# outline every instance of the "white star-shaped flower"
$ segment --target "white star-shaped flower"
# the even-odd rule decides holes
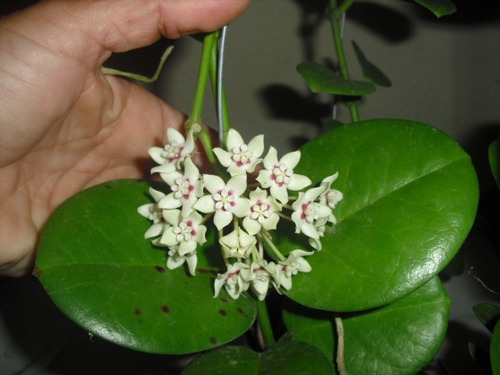
[[[171,210],[182,207],[182,216],[188,216],[191,211],[194,204],[202,194],[203,190],[202,184],[199,177],[199,171],[189,157],[185,159],[184,174],[174,170],[174,172],[163,177],[165,181],[170,187],[171,193],[162,198],[158,203],[159,208]]]
[[[246,175],[233,176],[226,184],[220,176],[205,174],[202,178],[206,189],[210,194],[202,196],[195,204],[194,208],[199,211],[205,213],[215,212],[214,218],[214,222],[218,230],[224,229],[232,220],[233,215],[240,218],[246,216],[249,211],[249,206],[248,199],[241,197],[247,188]]]
[[[219,239],[220,244],[225,258],[242,258],[246,259],[251,251],[255,248],[256,242],[257,242],[255,236],[248,234],[240,228],[238,228],[227,235],[224,236]]]
[[[267,294],[269,287],[271,279],[271,275],[267,269],[267,261],[263,260],[258,263],[252,263],[251,268],[251,274],[250,279],[251,287],[257,297],[260,301],[264,300]]]
[[[229,295],[234,299],[238,298],[242,292],[246,291],[249,287],[250,271],[251,273],[250,267],[242,262],[237,262],[228,266],[227,271],[223,274],[218,274],[214,282],[214,298],[218,296],[222,287],[224,286]]]
[[[271,196],[267,196],[267,191],[257,188],[249,193],[249,197],[250,213],[244,218],[243,223],[244,227],[250,235],[254,235],[259,232],[263,228],[266,230],[271,230],[275,229],[279,220],[279,217],[277,213],[281,211],[282,205],[276,201],[276,199]]]
[[[168,269],[172,270],[177,268],[181,266],[185,263],[187,263],[189,272],[194,277],[197,263],[197,255],[196,251],[182,255],[178,254],[178,247],[172,247],[168,253],[169,257],[168,257],[166,265]]]
[[[150,187],[149,190],[150,195],[154,198],[155,203],[150,203],[142,205],[137,208],[138,213],[142,216],[148,219],[153,223],[144,234],[144,238],[152,238],[161,235],[166,225],[166,223],[163,217],[163,210],[158,206],[158,202],[165,196],[165,194]]]
[[[270,188],[270,194],[280,202],[284,204],[288,203],[288,190],[297,191],[302,189],[311,184],[311,180],[307,176],[296,174],[293,171],[300,159],[300,150],[285,154],[279,161],[277,157],[277,152],[274,147],[270,147],[270,149],[263,161],[264,169],[260,171],[257,180],[263,188]]]
[[[278,262],[278,264],[273,263],[269,263],[267,267],[273,279],[273,284],[277,290],[280,286],[287,290],[290,290],[292,286],[292,276],[296,275],[299,272],[308,273],[313,269],[310,265],[303,257],[313,254],[315,252],[308,252],[298,249],[291,252],[286,260]]]
[[[292,204],[293,212],[291,217],[296,226],[295,233],[303,233],[307,236],[316,240],[319,240],[319,234],[315,226],[315,222],[321,219],[327,218],[332,212],[331,208],[325,205],[315,201],[325,190],[327,186],[321,186],[319,187],[310,189],[305,192],[300,192],[297,200]]]
[[[333,174],[335,175],[328,176],[321,181],[321,186],[326,186],[325,192],[320,195],[320,203],[325,205],[329,207],[333,210],[336,206],[343,198],[343,193],[340,191],[335,189],[331,189],[331,184],[338,178],[338,173]],[[333,213],[328,217],[328,221],[336,225],[336,219]]]
[[[187,139],[178,131],[170,126],[167,130],[167,137],[168,141],[163,148],[161,147],[151,147],[148,152],[153,160],[160,165],[167,164],[172,164],[179,168],[182,161],[193,152],[195,145],[192,131],[188,132]]]
[[[206,227],[201,224],[202,216],[193,210],[187,217],[183,217],[180,210],[164,210],[164,219],[171,225],[166,228],[160,240],[160,243],[171,248],[177,247],[177,253],[181,256],[194,252],[199,244],[202,244],[207,240],[205,239]]]
[[[226,167],[231,176],[242,175],[248,173],[252,173],[255,169],[256,165],[262,160],[258,158],[263,154],[264,148],[263,135],[259,135],[255,137],[248,144],[245,144],[240,134],[235,129],[230,129],[228,133],[227,142],[227,151],[221,148],[214,148],[213,150],[221,164]]]

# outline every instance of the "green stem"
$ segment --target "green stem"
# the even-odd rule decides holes
[[[340,16],[347,11],[354,2],[354,0],[346,0],[337,8],[336,13],[337,16]]]
[[[334,41],[335,49],[337,55],[339,68],[342,78],[349,80],[350,76],[346,58],[343,44],[342,37],[340,22],[340,15],[343,13],[339,12],[339,8],[337,4],[337,0],[330,0],[331,22],[332,33]],[[359,121],[358,103],[354,101],[351,101],[346,104],[349,110],[352,122],[356,122]],[[350,1],[346,1],[347,4]],[[345,6],[345,3],[342,5]]]
[[[221,148],[226,146],[227,131],[231,128],[229,117],[229,113],[226,92],[224,87],[222,87],[222,125],[223,129],[222,142]],[[212,55],[210,67],[211,78],[214,98],[218,97],[217,93],[218,63],[218,51],[217,44],[214,44],[212,52]]]
[[[206,91],[210,68],[212,49],[217,37],[217,31],[206,35],[204,39],[201,59],[195,95],[191,114],[186,125],[186,130],[189,131],[194,124],[201,124],[201,120]]]
[[[262,229],[262,233],[261,238],[265,238],[264,239],[267,244],[272,250],[281,262],[287,259],[285,258],[274,244],[270,238],[270,235],[266,230]]]
[[[264,345],[264,348],[268,348],[274,345],[275,343],[272,327],[269,315],[267,308],[266,302],[258,300],[257,303],[257,318]]]

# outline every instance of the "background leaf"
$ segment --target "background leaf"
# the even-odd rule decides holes
[[[324,354],[313,346],[299,342],[285,342],[276,343],[277,344],[261,353],[257,353],[245,347],[240,347],[230,346],[221,348],[200,356],[191,362],[182,373],[182,375],[198,375],[202,374],[219,375],[235,374],[242,375],[292,375],[315,374],[333,374],[333,367]]]
[[[430,362],[440,347],[445,337],[449,315],[450,301],[438,277],[434,277],[431,281],[407,296],[388,306],[344,318],[343,322],[344,328],[346,369],[349,374],[394,375],[414,374]],[[293,340],[306,342],[320,348],[330,360],[334,362],[336,337],[335,332],[334,314],[305,308],[295,304],[284,310],[284,320],[287,327],[291,332]]]
[[[239,336],[251,326],[255,317],[255,306],[253,298],[241,298],[235,302],[224,293],[213,299],[213,283],[216,261],[212,257],[214,236],[209,236],[206,246],[198,251],[199,263],[197,277],[190,277],[182,267],[172,271],[165,269],[166,257],[165,251],[154,247],[142,236],[151,223],[138,214],[136,208],[142,204],[151,202],[147,195],[148,183],[131,180],[118,180],[93,187],[75,195],[58,208],[45,228],[41,239],[37,262],[38,277],[57,306],[73,320],[90,332],[120,345],[145,352],[175,354],[195,352],[218,346]]]
[[[480,321],[483,324],[491,331],[492,331],[500,317],[500,306],[488,303],[480,303],[480,304],[473,306],[473,311]]]
[[[498,187],[500,188],[500,140],[496,140],[490,144],[488,151],[489,162],[491,170],[492,173]]]
[[[308,62],[306,63],[302,63],[297,66],[297,71],[304,77],[313,93],[326,93],[351,96],[360,96],[372,93],[376,90],[375,86],[367,82],[351,80],[345,80],[332,70],[321,64],[313,62]]]
[[[452,1],[448,0],[414,0],[414,1],[428,9],[438,17],[449,15],[455,13],[457,9],[455,5]]]
[[[493,332],[490,347],[490,356],[491,364],[493,375],[500,375],[500,324],[497,323]]]
[[[374,84],[384,87],[390,87],[391,83],[390,79],[376,66],[366,58],[364,54],[358,45],[352,40],[352,44],[357,58],[363,73],[365,80]]]
[[[295,172],[307,175],[317,184],[325,177],[339,171],[339,176],[332,186],[344,193],[344,199],[334,211],[339,223],[328,230],[323,240],[323,250],[307,258],[312,267],[312,273],[294,275],[293,288],[286,294],[294,300],[309,307],[333,311],[358,311],[380,306],[396,300],[416,289],[437,274],[453,257],[465,239],[474,221],[478,199],[477,178],[469,157],[456,142],[442,132],[421,123],[399,120],[372,120],[344,126],[315,139],[301,148],[302,158]],[[292,224],[288,230],[280,230],[276,241],[281,251],[287,252],[297,248],[308,248],[302,237],[294,236]]]

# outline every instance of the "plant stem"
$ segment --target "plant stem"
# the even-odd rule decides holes
[[[342,318],[336,316],[335,322],[338,339],[337,344],[337,357],[336,355],[337,369],[340,375],[348,375],[345,367],[344,348],[344,331]]]
[[[350,76],[346,58],[343,44],[342,35],[340,24],[340,16],[350,5],[348,0],[344,3],[342,8],[338,8],[337,0],[330,0],[330,7],[331,19],[330,19],[335,49],[337,55],[339,68],[341,76],[346,80],[350,80]],[[354,101],[350,101],[346,103],[349,110],[352,122],[356,122],[359,121],[358,103]]]
[[[337,8],[336,13],[337,16],[340,16],[348,10],[350,6],[354,3],[354,0],[346,0]]]
[[[206,93],[206,89],[209,75],[211,60],[212,49],[217,37],[217,32],[213,32],[208,34],[204,37],[202,53],[198,75],[197,83],[194,100],[190,117],[186,124],[186,129],[189,131],[194,124],[201,124],[201,120]]]
[[[273,346],[275,343],[274,335],[273,334],[272,327],[267,307],[266,302],[258,300],[257,303],[257,318],[264,345],[264,349]]]
[[[222,126],[223,130],[221,147],[225,147],[226,140],[228,131],[231,127],[229,119],[229,113],[226,93],[224,88],[222,85],[222,91],[219,96],[222,98],[222,103],[217,103],[218,105],[222,105]],[[218,84],[217,86],[218,78],[218,53],[217,44],[214,44],[212,52],[212,55],[210,67],[211,78],[214,98],[218,98]]]

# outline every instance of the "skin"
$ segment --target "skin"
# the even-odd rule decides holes
[[[139,178],[144,176],[148,147],[165,143],[167,127],[180,128],[186,119],[184,115],[137,85],[119,78],[101,74],[101,66],[114,52],[122,52],[149,45],[162,36],[172,39],[185,35],[216,30],[241,15],[248,5],[248,0],[57,0],[44,2],[0,20],[0,275],[17,276],[28,274],[32,271],[39,235],[44,225],[56,207],[69,197],[87,187],[109,180],[121,178]]]

